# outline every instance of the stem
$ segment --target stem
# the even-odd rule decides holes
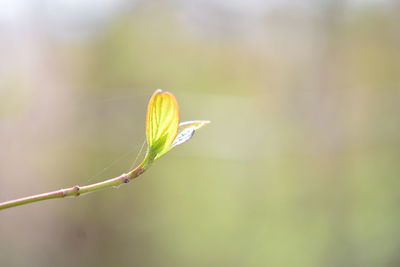
[[[119,186],[119,185],[127,183],[139,176],[150,166],[145,160],[143,163],[133,170],[128,173],[120,175],[120,176],[106,180],[101,182],[80,187],[81,186],[75,186],[68,188],[45,193],[26,197],[14,200],[4,202],[0,203],[0,210],[14,207],[31,203],[50,199],[70,197],[74,196],[76,197],[84,194],[102,189]]]

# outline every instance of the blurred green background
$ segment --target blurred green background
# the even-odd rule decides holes
[[[73,199],[53,200],[2,211],[0,215],[0,266],[308,266],[400,266],[399,160],[400,156],[400,2],[396,0],[305,0],[299,1],[157,0],[138,1],[2,0],[0,6],[0,201],[71,186],[92,183],[127,172],[144,155],[139,153],[145,138],[145,115],[147,102],[154,90],[160,88],[174,92],[180,104],[182,120],[206,119],[213,121],[189,142],[160,159],[147,173],[128,185]]]

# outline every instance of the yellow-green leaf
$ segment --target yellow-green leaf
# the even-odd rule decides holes
[[[174,95],[168,92],[164,92],[159,88],[152,96],[149,102],[148,106],[146,124],[146,134],[148,146],[148,156],[154,159],[158,158],[167,152],[175,139],[178,132],[179,124],[179,109],[177,101]]]

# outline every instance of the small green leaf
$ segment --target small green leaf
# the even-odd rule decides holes
[[[176,146],[180,145],[190,140],[193,136],[196,130],[197,130],[206,125],[210,123],[210,121],[203,121],[199,120],[201,121],[189,121],[183,122],[179,124],[179,130],[177,135],[175,139],[170,148],[171,149]]]
[[[179,108],[175,96],[168,92],[164,92],[159,89],[154,93],[149,102],[148,107],[146,125],[146,134],[148,146],[148,156],[151,158],[156,159],[167,152],[174,140],[178,132],[179,122]]]

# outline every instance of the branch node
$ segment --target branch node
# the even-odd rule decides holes
[[[120,176],[122,182],[125,183],[129,183],[130,181],[129,176],[128,178],[128,174],[125,173]]]
[[[76,197],[80,196],[80,192],[78,191],[80,191],[80,187],[78,185],[74,186],[71,188],[73,193],[75,191],[76,192],[75,195]]]

